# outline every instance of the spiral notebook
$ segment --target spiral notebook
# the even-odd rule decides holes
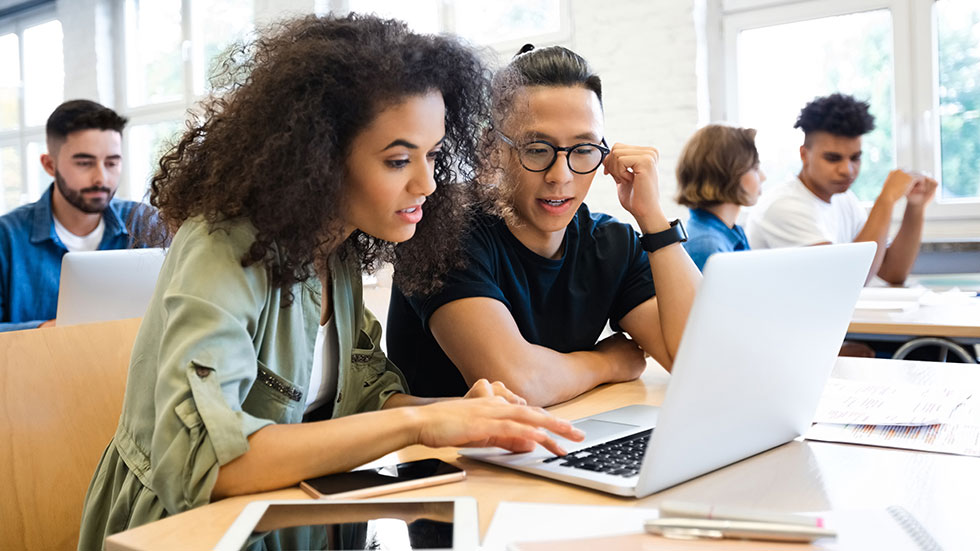
[[[815,550],[840,551],[864,551],[870,549],[886,549],[890,551],[941,551],[942,547],[913,515],[903,508],[895,506],[880,510],[833,511],[820,513],[838,533],[837,540],[819,540],[813,544],[783,543],[742,540],[682,540],[665,538],[643,532],[641,522],[635,530],[625,528],[624,522],[637,516],[637,508],[560,505],[502,502],[498,507],[483,544],[484,551],[541,551],[609,549],[628,551],[667,549],[682,551],[709,551],[719,549],[793,551]],[[594,527],[593,536],[585,536],[582,525]],[[569,527],[577,527],[574,534],[569,533]]]

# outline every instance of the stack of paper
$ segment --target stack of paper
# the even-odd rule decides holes
[[[805,435],[805,439],[849,443],[976,456],[980,456],[980,398],[975,398],[970,389],[904,384],[887,384],[831,379],[821,399],[814,424]]]
[[[862,289],[858,300],[855,306],[855,310],[867,310],[901,312],[910,312],[919,308],[921,298],[929,292],[925,287],[911,288],[874,287],[867,287]]]
[[[813,422],[819,423],[911,426],[941,424],[949,421],[954,411],[967,401],[971,394],[970,390],[933,386],[925,387],[913,384],[890,384],[831,378],[824,390]]]

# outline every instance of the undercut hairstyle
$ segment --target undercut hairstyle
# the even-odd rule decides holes
[[[479,135],[489,124],[490,75],[477,53],[454,37],[415,34],[403,22],[353,14],[341,18],[309,16],[280,22],[263,30],[253,42],[236,45],[226,53],[212,80],[213,93],[202,104],[184,133],[161,159],[150,185],[149,197],[171,235],[190,217],[201,217],[213,226],[222,221],[245,217],[257,230],[255,241],[242,260],[243,266],[265,262],[273,285],[283,289],[286,304],[291,301],[290,286],[315,274],[326,273],[327,257],[335,252],[345,259],[352,255],[368,273],[387,261],[395,263],[395,282],[408,294],[431,292],[438,288],[446,271],[461,264],[459,247],[471,204],[478,199]],[[347,189],[346,163],[354,140],[384,109],[431,92],[440,92],[445,104],[445,140],[435,161],[434,178],[438,189],[426,199],[425,213],[412,240],[396,245],[356,230],[340,244]]]
[[[754,142],[756,130],[715,124],[700,128],[688,141],[681,152],[676,171],[678,189],[677,202],[689,208],[702,208],[726,203],[746,205],[745,193],[740,184],[741,177],[758,166],[759,158]]]
[[[93,101],[81,99],[67,101],[58,106],[50,115],[46,123],[46,138],[49,143],[49,149],[53,142],[60,143],[67,139],[67,136],[73,132],[92,129],[105,130],[112,130],[121,134],[128,120],[118,114],[113,110]]]
[[[805,145],[809,145],[809,138],[813,132],[824,132],[837,136],[852,138],[861,136],[875,129],[874,118],[869,112],[870,106],[868,102],[857,100],[853,96],[837,93],[828,96],[815,98],[801,110],[794,127],[802,129],[805,136]]]
[[[525,86],[549,86],[553,87],[582,86],[594,92],[602,105],[602,89],[601,80],[584,58],[569,49],[559,46],[553,46],[537,49],[532,44],[525,44],[514,57],[508,66],[501,71],[500,76],[515,77],[519,84]],[[498,79],[499,84],[503,83],[504,79]]]
[[[495,128],[506,128],[508,119],[521,119],[528,107],[520,102],[522,89],[533,86],[556,87],[581,87],[594,92],[602,109],[602,88],[601,79],[583,57],[568,49],[560,46],[553,46],[537,49],[531,44],[525,44],[507,66],[499,70],[494,77],[492,97],[494,119],[493,123]],[[489,173],[494,171],[492,181],[496,183],[496,213],[511,221],[518,222],[510,201],[519,178],[509,171],[502,159],[499,137],[489,132],[486,137],[490,144],[486,164]],[[510,170],[520,170],[519,166],[511,166]]]

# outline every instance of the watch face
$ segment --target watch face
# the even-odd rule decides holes
[[[688,235],[685,228],[680,219],[676,219],[671,225],[679,229],[680,235],[681,235],[680,242],[686,242],[688,239]]]

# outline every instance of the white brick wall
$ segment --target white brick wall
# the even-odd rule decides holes
[[[607,140],[657,147],[661,153],[660,175],[661,193],[668,216],[686,218],[686,210],[677,206],[673,199],[675,188],[674,168],[681,147],[698,125],[698,80],[696,74],[697,38],[695,30],[694,2],[689,0],[621,0],[613,2],[597,2],[589,0],[571,0],[572,22],[572,38],[565,45],[588,59],[602,79],[603,87]],[[619,204],[612,179],[599,173],[586,200],[592,209],[613,214],[624,221],[633,222],[632,218]]]

